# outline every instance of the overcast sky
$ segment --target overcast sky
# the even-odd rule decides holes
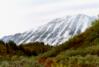
[[[53,19],[60,17],[63,17],[67,15],[73,15],[81,13],[82,14],[95,15],[99,14],[99,0],[0,0],[0,37],[3,37],[1,36],[17,33],[22,32],[35,28],[48,22]]]

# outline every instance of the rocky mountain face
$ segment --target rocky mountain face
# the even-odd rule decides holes
[[[70,38],[71,37],[75,35],[85,31],[89,26],[91,26],[92,21],[96,20],[95,19],[95,17],[87,16],[88,15],[79,14],[81,15],[69,16],[68,16],[60,18],[55,19],[50,22],[49,22],[46,24],[39,27],[35,30],[31,30],[23,33],[18,33],[14,35],[11,35],[3,37],[2,40],[4,40],[6,42],[10,41],[8,40],[12,40],[16,43],[19,44],[23,43],[36,42],[36,41],[41,42],[47,43],[53,45],[60,44],[64,42]]]

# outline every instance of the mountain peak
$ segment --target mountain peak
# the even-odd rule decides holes
[[[70,37],[85,31],[91,24],[93,20],[94,22],[95,18],[93,17],[82,14],[77,14],[79,15],[71,16],[67,16],[60,18],[55,19],[48,23],[44,25],[39,27],[34,31],[29,31],[19,34],[17,34],[15,35],[2,38],[3,40],[7,42],[7,41],[11,40],[15,41],[15,43],[19,44],[23,43],[36,42],[36,41],[41,42],[47,43],[52,45],[59,44],[60,44],[69,39]]]

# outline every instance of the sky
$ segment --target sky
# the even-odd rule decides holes
[[[2,37],[6,35],[9,35],[17,33],[21,33],[25,31],[27,31],[31,29],[34,29],[41,25],[45,24],[50,21],[56,18],[63,17],[68,15],[83,14],[92,15],[90,16],[99,14],[99,0],[0,0],[0,37]]]

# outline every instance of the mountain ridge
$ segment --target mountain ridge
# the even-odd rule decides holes
[[[85,31],[91,24],[91,22],[95,20],[95,17],[91,17],[83,14],[79,14],[79,15],[72,16],[68,16],[60,18],[55,19],[50,22],[49,22],[46,24],[39,27],[35,30],[31,30],[27,32],[22,33],[18,33],[14,35],[8,36],[3,37],[2,40],[6,42],[9,42],[7,41],[11,40],[18,44],[33,42],[39,41],[37,42],[42,42],[54,45],[56,44],[60,44],[64,42],[70,38],[70,37]]]

